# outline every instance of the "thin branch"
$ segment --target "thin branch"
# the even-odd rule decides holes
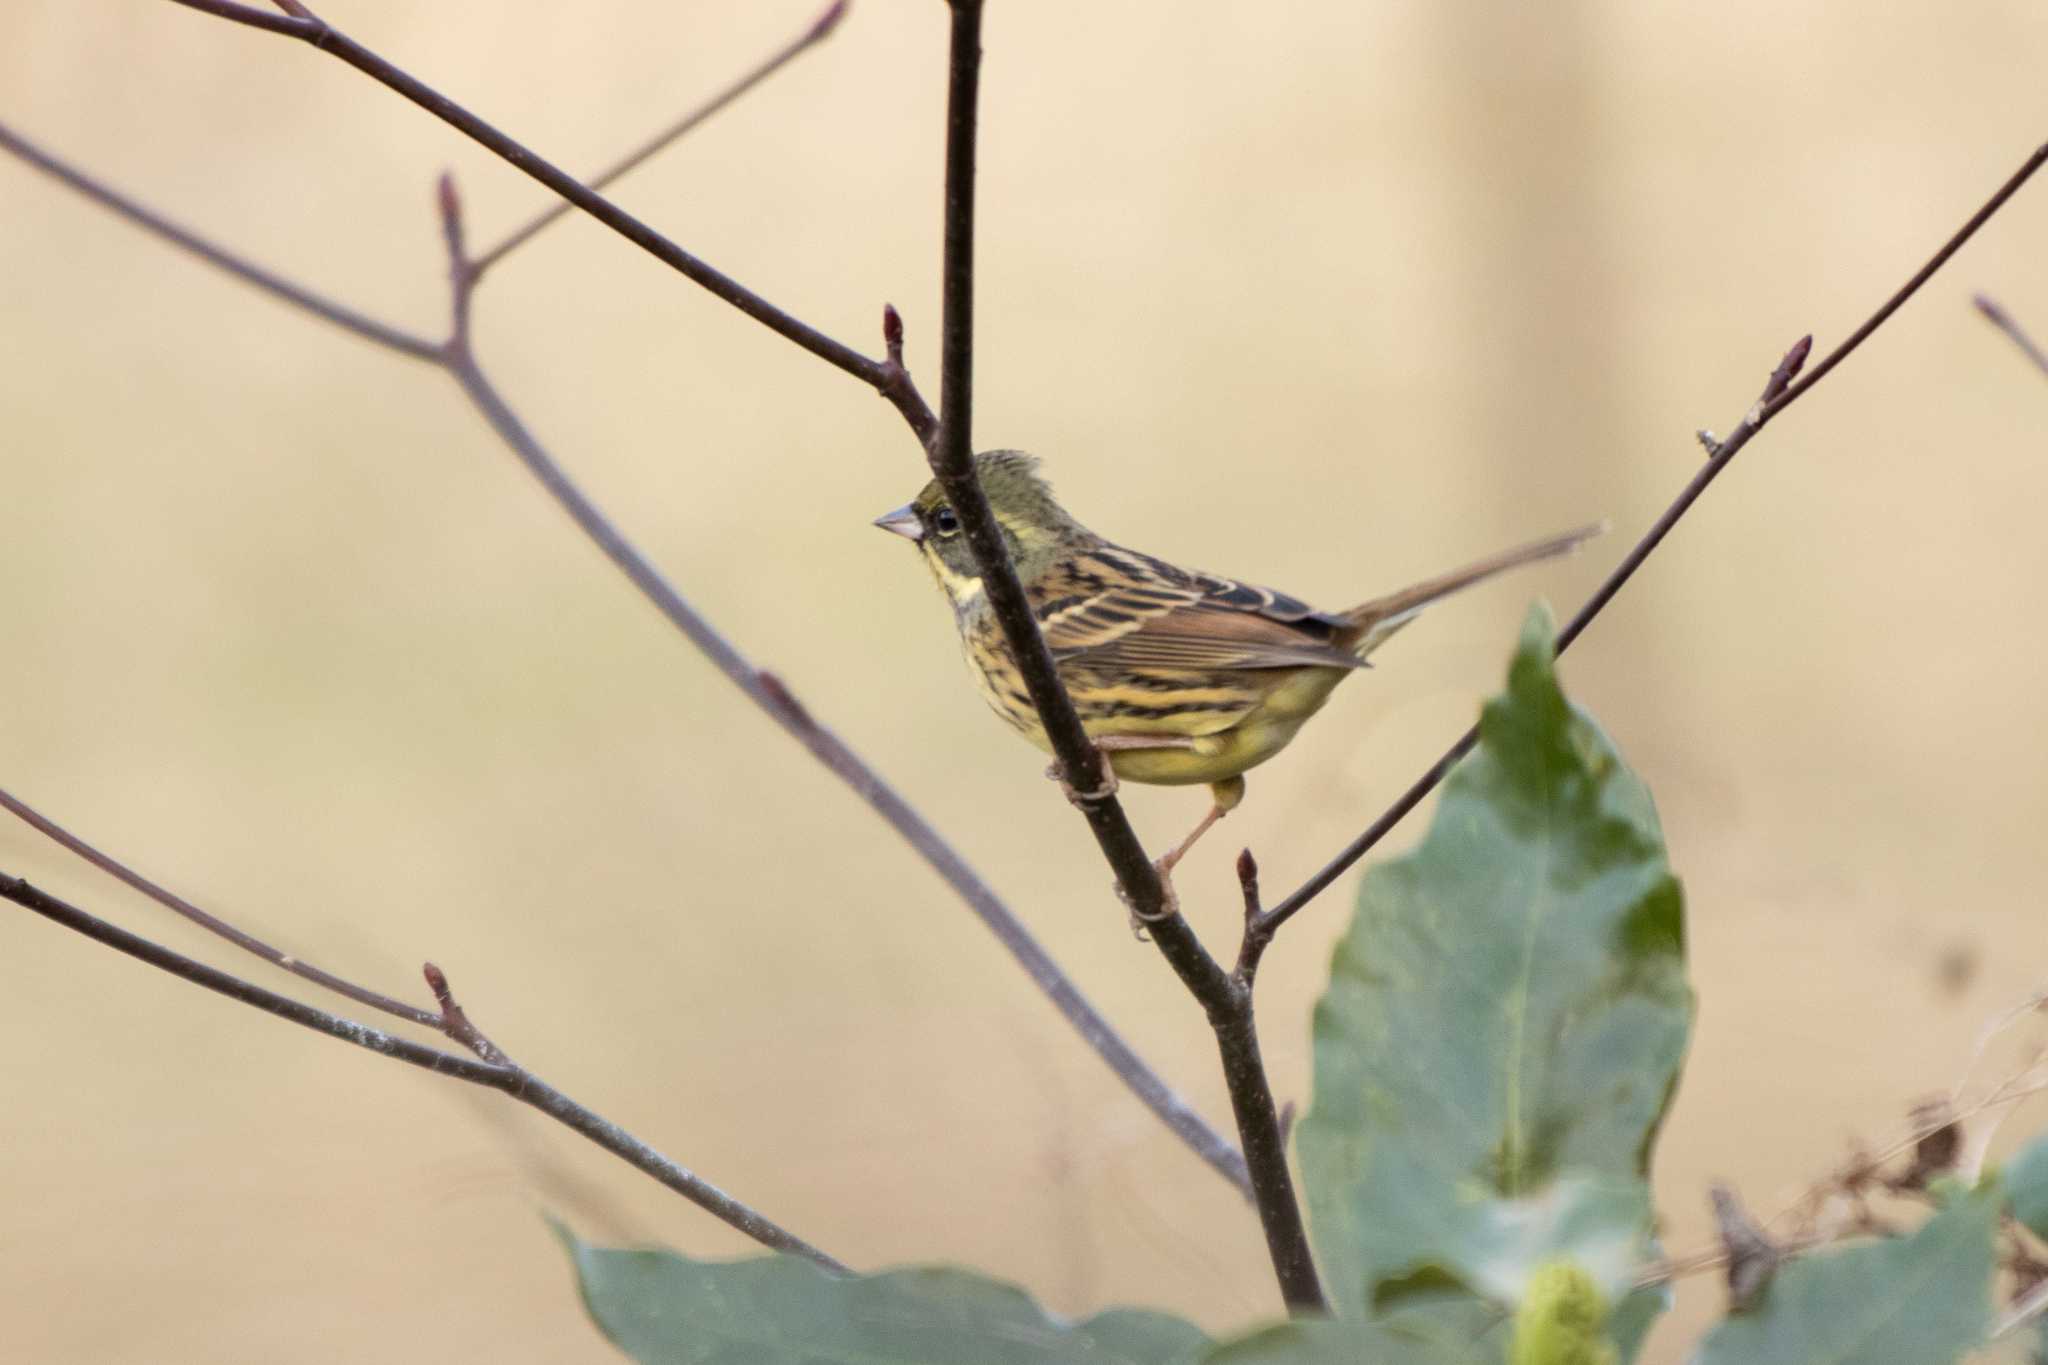
[[[0,871],[0,899],[11,901],[45,918],[186,981],[301,1026],[439,1075],[494,1089],[535,1108],[585,1136],[764,1246],[801,1256],[834,1273],[848,1273],[843,1264],[701,1178],[496,1053],[497,1060],[474,1060],[420,1044],[308,1006],[202,963],[124,930]]]
[[[1101,753],[1088,738],[1047,648],[974,467],[972,427],[975,184],[982,0],[951,0],[944,225],[941,403],[939,429],[927,448],[930,464],[962,526],[980,574],[984,593],[1019,667],[1066,782],[1107,860],[1135,917],[1146,922],[1160,951],[1204,1009],[1215,1034],[1256,1206],[1284,1300],[1297,1312],[1322,1312],[1325,1308],[1256,1036],[1249,982],[1238,983],[1217,964],[1185,922],[1117,800]],[[885,314],[885,332],[892,356],[898,352],[900,331]]]
[[[30,143],[4,124],[0,124],[0,148],[136,225],[234,277],[372,343],[418,360],[437,361],[438,344],[378,321],[291,282],[219,246],[205,240]]]
[[[836,0],[795,38],[789,41],[747,73],[584,183],[592,190],[603,190],[733,103],[796,58],[832,34],[846,14],[851,0]],[[493,265],[573,210],[569,202],[557,198],[549,207],[490,248],[476,255],[470,266],[479,277]]]
[[[365,1006],[420,1025],[438,1028],[440,1016],[334,975],[281,950],[197,906],[88,843],[6,791],[0,789],[0,806],[72,853],[187,920],[274,965]]]
[[[1084,995],[1009,907],[926,819],[838,736],[813,718],[777,677],[752,665],[689,604],[583,493],[516,417],[477,367],[463,328],[463,365],[451,361],[448,344],[404,336],[375,324],[351,325],[359,316],[260,270],[225,248],[190,234],[73,168],[60,166],[39,149],[0,128],[0,145],[143,228],[281,299],[348,328],[371,342],[449,369],[515,454],[598,547],[654,606],[750,698],[871,807],[941,878],[994,935],[1064,1018],[1135,1096],[1208,1164],[1251,1199],[1251,1183],[1241,1154],[1155,1072]],[[909,394],[892,399],[901,407],[930,415],[901,366],[901,322],[897,318],[890,383]],[[450,306],[458,320],[466,316],[474,272],[455,275],[451,288],[464,294]],[[308,979],[341,990],[310,968],[293,968]],[[134,874],[109,861],[104,869],[127,881]],[[443,235],[450,229],[446,213],[457,205],[443,200]],[[153,896],[152,884],[140,878],[129,883]],[[388,1008],[362,996],[350,996],[362,1003]],[[163,903],[190,918],[171,898]]]
[[[1902,306],[2048,161],[2048,144],[2036,149],[2008,179],[1916,273],[1804,377],[1793,382],[1812,340],[1806,337],[1788,352],[1758,400],[1727,439],[1710,443],[1711,458],[1560,632],[1556,649],[1560,655],[1578,638],[1752,437],[1780,413],[1804,396]],[[1274,931],[1358,861],[1431,792],[1477,742],[1478,732],[1475,724],[1362,833],[1265,916],[1266,928]]]
[[[892,385],[886,363],[866,356],[789,313],[713,267],[483,119],[295,3],[293,14],[279,15],[228,0],[172,0],[176,4],[223,19],[304,41],[402,95],[722,300],[836,368],[864,382],[895,404],[913,429],[932,419],[914,390]]]
[[[2048,355],[2001,305],[1986,295],[1979,293],[1973,297],[1974,306],[1988,320],[2003,332],[2044,375],[2048,375]]]
[[[1266,1230],[1269,1250],[1289,1306],[1297,1312],[1326,1311],[1286,1157],[1286,1146],[1292,1123],[1291,1107],[1277,1108],[1257,1040],[1254,991],[1257,968],[1272,935],[1262,929],[1258,865],[1249,849],[1242,850],[1235,866],[1244,906],[1244,932],[1230,986],[1229,1009],[1210,1015],[1239,1117],[1240,1132]]]

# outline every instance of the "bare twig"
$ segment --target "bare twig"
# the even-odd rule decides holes
[[[1131,1091],[1202,1159],[1250,1198],[1251,1185],[1241,1154],[1154,1071],[1080,991],[1017,916],[929,822],[836,734],[813,718],[777,677],[757,668],[702,617],[594,504],[522,424],[475,363],[465,324],[475,271],[451,269],[451,312],[458,337],[445,342],[416,337],[383,326],[251,264],[235,253],[179,227],[0,126],[0,146],[132,222],[274,296],[382,346],[447,369],[525,466],[629,581],[726,676],[864,801],[931,866],[994,935],[1060,1013]],[[900,364],[900,318],[890,384],[916,394]],[[444,237],[450,227],[452,185],[442,195]],[[409,1005],[351,997],[381,1009],[412,1010]],[[895,402],[907,411],[930,413],[919,398]],[[299,974],[328,986],[316,970],[300,963]],[[163,903],[185,915],[173,897]],[[434,1023],[423,1010],[417,1022]]]
[[[423,965],[423,975],[441,1010],[438,1026],[445,1035],[469,1049],[485,1062],[495,1066],[509,1067],[516,1066],[507,1054],[477,1028],[453,996],[450,985],[441,969],[431,961]]]
[[[804,322],[713,267],[483,119],[319,18],[304,6],[295,4],[293,13],[280,15],[229,0],[172,0],[187,8],[279,35],[296,38],[364,73],[432,114],[717,297],[836,368],[869,385],[894,404],[914,429],[933,420],[916,389],[892,383],[886,366]]]
[[[274,965],[365,1006],[420,1025],[439,1027],[439,1016],[334,975],[281,950],[197,906],[83,840],[5,790],[0,790],[0,806],[72,853],[187,920]]]
[[[234,277],[372,343],[418,360],[437,361],[438,349],[436,342],[379,322],[279,276],[218,245],[205,240],[54,157],[0,123],[0,148],[136,225]]]
[[[1974,307],[1988,320],[2008,337],[2018,348],[2044,375],[2048,375],[2048,355],[2001,305],[1987,295],[1980,293],[1973,298]]]
[[[810,22],[802,33],[775,51],[753,69],[585,182],[594,192],[612,184],[727,107],[810,48],[825,40],[837,27],[849,8],[850,0],[834,0],[824,12]],[[472,260],[471,269],[479,277],[493,265],[572,211],[574,206],[558,197],[549,207]]]
[[[975,184],[982,0],[950,0],[940,422],[928,448],[929,462],[959,520],[981,574],[982,590],[1006,637],[1070,791],[1090,794],[1076,798],[1131,910],[1148,924],[1162,954],[1204,1009],[1216,1037],[1255,1201],[1283,1298],[1297,1312],[1321,1312],[1325,1307],[1278,1125],[1276,1109],[1257,1043],[1249,978],[1239,981],[1219,967],[1178,912],[1105,777],[1104,757],[1087,736],[1045,643],[973,464],[972,424]],[[898,353],[899,328],[885,314],[885,336],[892,358]]]
[[[1939,250],[1850,335],[1811,370],[1793,383],[1812,340],[1808,336],[1795,345],[1774,371],[1762,395],[1727,439],[1711,442],[1711,457],[1560,632],[1556,647],[1561,655],[1593,621],[1738,453],[1765,425],[1811,390],[1923,286],[2048,160],[2048,144],[2037,148]],[[1277,929],[1359,860],[1432,791],[1477,742],[1477,725],[1468,730],[1363,832],[1266,915],[1269,929]]]
[[[540,1111],[596,1143],[762,1245],[803,1257],[834,1273],[847,1273],[843,1264],[517,1066],[487,1042],[476,1060],[432,1048],[308,1006],[165,948],[111,924],[0,871],[0,899],[11,901],[49,920],[175,976],[249,1006],[367,1050],[441,1075],[498,1090]],[[460,1028],[479,1038],[450,998],[443,1005]],[[437,984],[437,994],[445,994],[445,978]],[[451,1036],[472,1045],[451,1029]]]
[[[1236,863],[1236,871],[1242,896],[1244,923],[1237,962],[1232,977],[1248,990],[1252,987],[1260,961],[1272,938],[1272,933],[1262,909],[1258,867],[1250,848],[1242,849]]]

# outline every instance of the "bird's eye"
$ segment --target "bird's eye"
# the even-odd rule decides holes
[[[951,536],[960,530],[960,525],[956,514],[950,506],[941,505],[932,513],[932,523],[934,531],[941,537]]]

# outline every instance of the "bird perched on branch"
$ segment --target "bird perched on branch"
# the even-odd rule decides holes
[[[1209,784],[1212,809],[1157,865],[1164,881],[1202,834],[1243,799],[1246,771],[1278,753],[1348,675],[1428,604],[1511,568],[1566,553],[1605,528],[1594,525],[1519,547],[1338,612],[1321,612],[1284,593],[1177,566],[1110,542],[1078,523],[1057,501],[1032,455],[1000,449],[975,456],[976,469],[1025,593],[1082,724],[1117,779],[1164,785]],[[1003,631],[987,601],[978,567],[943,487],[934,479],[913,501],[874,522],[914,543],[953,606],[964,651],[983,696],[996,713],[1044,751],[1051,747]]]

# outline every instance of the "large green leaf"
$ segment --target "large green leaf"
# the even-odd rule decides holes
[[[775,1256],[728,1262],[701,1262],[667,1251],[594,1248],[557,1229],[573,1258],[587,1309],[605,1335],[640,1365],[1081,1365],[1195,1365],[1211,1342],[1193,1325],[1161,1314],[1117,1310],[1072,1325],[1050,1317],[1019,1289],[952,1268],[911,1269],[858,1277],[834,1278],[797,1257]]]
[[[1451,774],[1430,830],[1414,853],[1368,871],[1352,926],[1335,954],[1330,986],[1315,1014],[1315,1104],[1300,1128],[1301,1163],[1325,1288],[1340,1316],[1463,1311],[1469,1324],[1475,1295],[1496,1324],[1506,1319],[1535,1267],[1564,1257],[1585,1266],[1617,1306],[1615,1336],[1628,1355],[1661,1300],[1624,1294],[1629,1266],[1646,1252],[1650,1228],[1647,1175],[1650,1146],[1677,1079],[1693,1008],[1684,974],[1682,902],[1648,793],[1593,722],[1568,704],[1554,677],[1551,620],[1539,607],[1526,623],[1505,693],[1484,708],[1479,748]]]
[[[1997,1228],[2005,1195],[1993,1179],[1958,1197],[1910,1236],[1862,1244],[1834,1252],[1801,1257],[1779,1268],[1751,1311],[1725,1320],[1708,1335],[1697,1357],[1697,1365],[1945,1365],[1982,1343],[1988,1328]]]

